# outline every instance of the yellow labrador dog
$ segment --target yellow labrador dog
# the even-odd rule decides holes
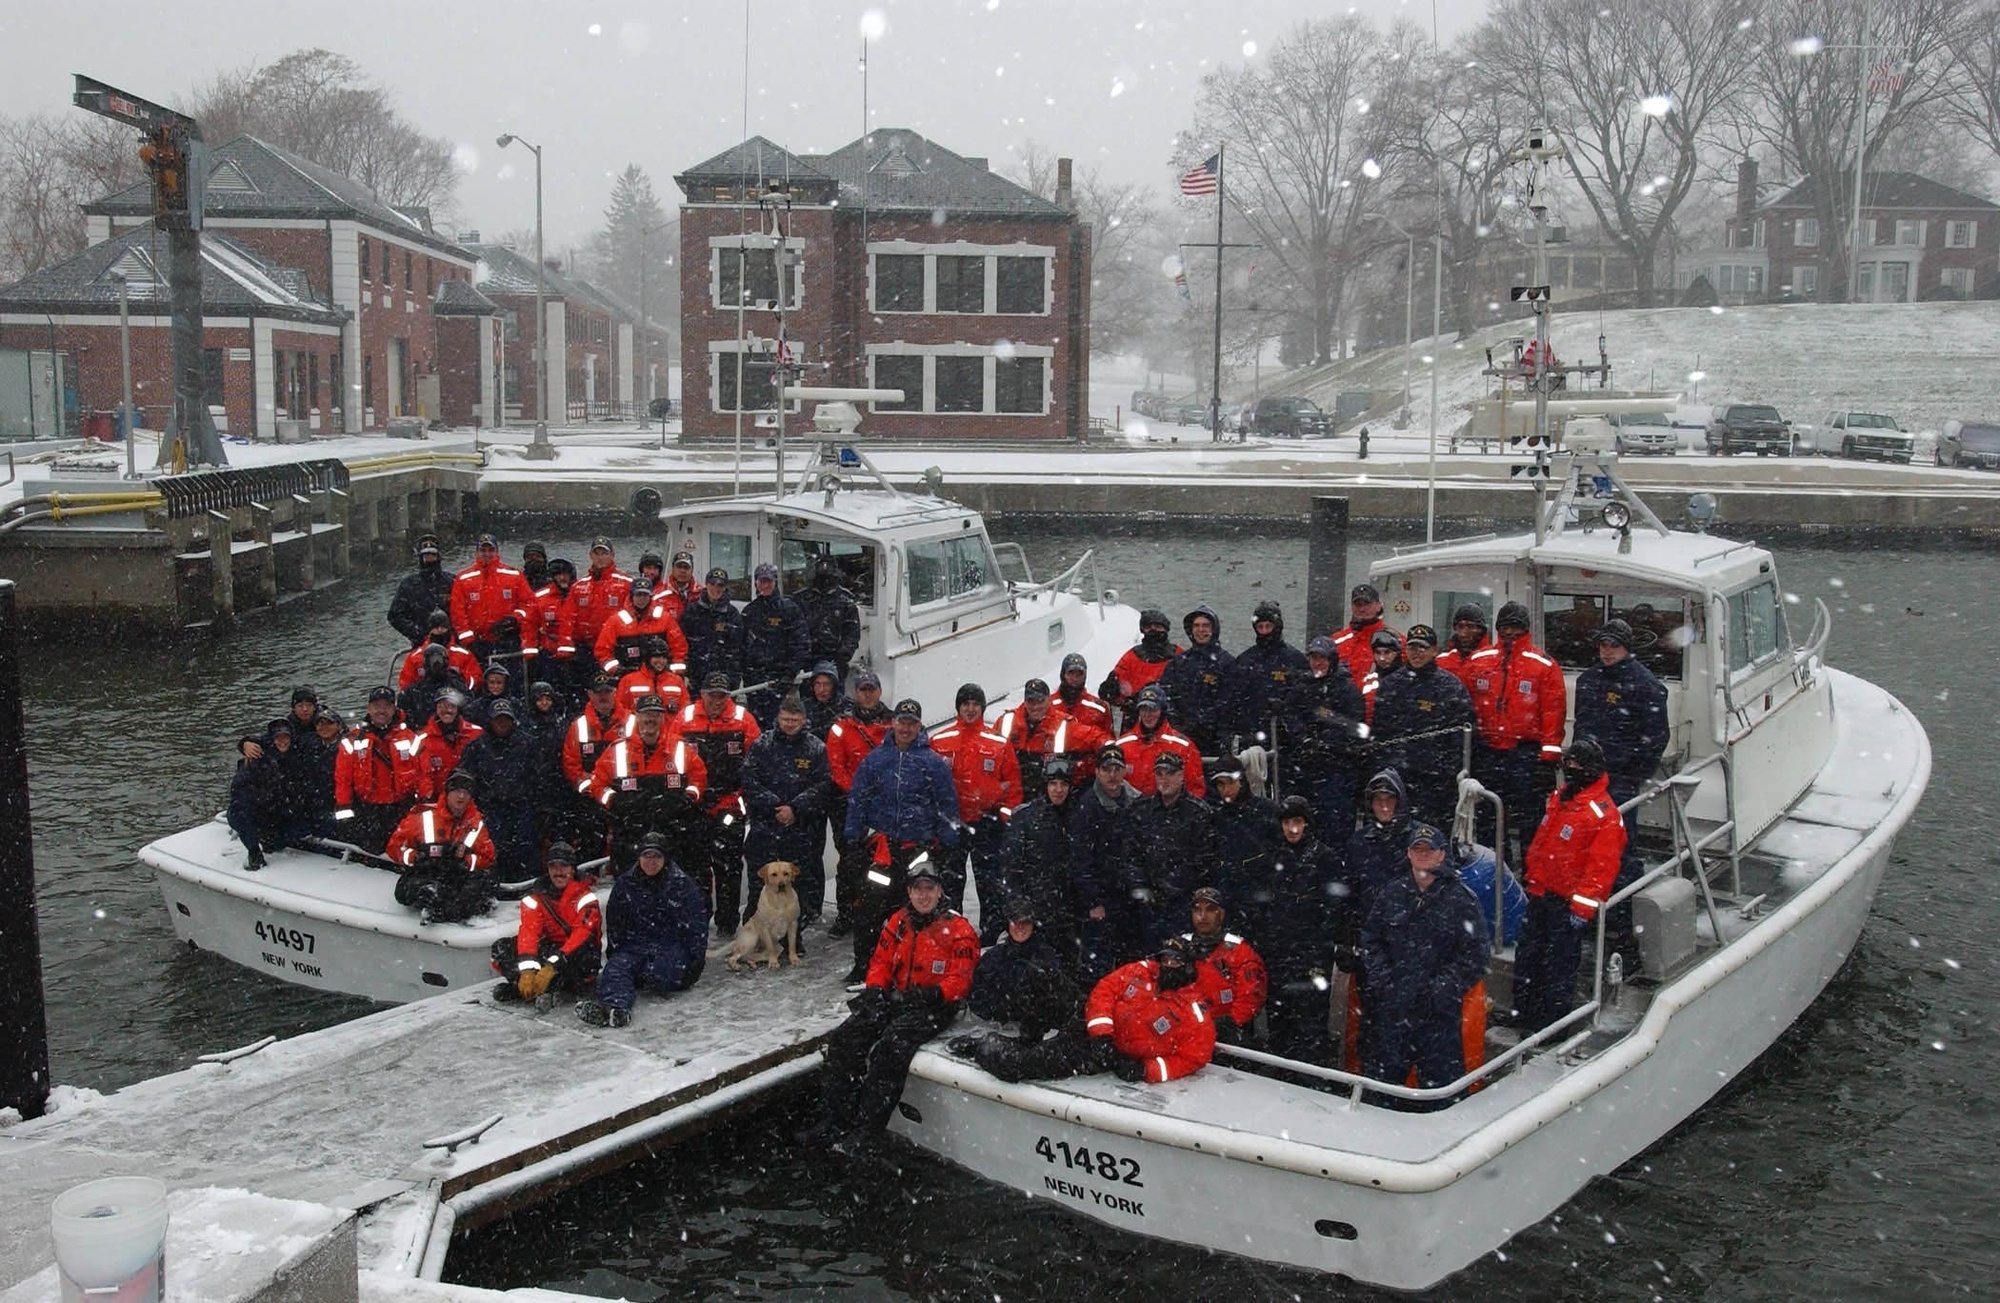
[[[800,905],[794,884],[798,874],[797,865],[786,861],[771,861],[756,871],[762,885],[755,914],[741,924],[727,952],[727,967],[736,972],[741,961],[747,960],[754,969],[760,954],[768,957],[768,968],[779,968],[781,941],[789,952],[791,966],[799,965],[798,936]]]

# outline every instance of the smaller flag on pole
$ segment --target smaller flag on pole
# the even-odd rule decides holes
[[[1221,157],[1219,153],[1182,175],[1179,182],[1180,192],[1186,196],[1204,196],[1216,194],[1218,190]]]
[[[1184,302],[1192,303],[1191,291],[1186,272],[1184,263],[1177,265],[1174,277],[1174,283],[1179,296]]]
[[[1870,94],[1894,94],[1903,88],[1906,78],[1903,65],[1886,60],[1876,64],[1871,72],[1868,88]]]

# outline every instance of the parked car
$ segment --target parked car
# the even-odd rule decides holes
[[[1326,416],[1311,399],[1292,397],[1268,397],[1258,400],[1252,412],[1251,428],[1256,433],[1270,437],[1325,437],[1331,433],[1331,426]]]
[[[1792,427],[1773,406],[1737,403],[1718,405],[1713,408],[1705,432],[1706,449],[1712,455],[1730,456],[1739,451],[1751,450],[1762,456],[1771,455],[1790,456],[1792,444]]]
[[[1677,450],[1678,437],[1669,417],[1663,413],[1623,413],[1609,418],[1615,433],[1616,451],[1621,454],[1636,453],[1651,455],[1671,455]]]
[[[1937,461],[1939,465],[1951,467],[1991,467],[2000,470],[2000,424],[1984,422],[1971,422],[1954,419],[1946,423],[1938,442]]]
[[[1183,402],[1174,405],[1173,418],[1179,425],[1194,425],[1206,427],[1209,410],[1208,403]]]
[[[1914,435],[1904,430],[1894,418],[1880,413],[1841,411],[1833,413],[1820,425],[1800,425],[1794,429],[1796,450],[1801,454],[1834,455],[1850,459],[1870,459],[1908,464],[1911,460]]]

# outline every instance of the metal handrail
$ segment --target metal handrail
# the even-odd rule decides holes
[[[1077,561],[1059,574],[1045,581],[1023,585],[1015,589],[1016,598],[1031,598],[1045,593],[1068,595],[1075,593],[1087,570],[1091,599],[1103,603],[1103,591],[1095,572],[1095,549],[1090,549],[1080,556]]]
[[[1271,1054],[1246,1047],[1218,1044],[1215,1053],[1351,1087],[1350,1104],[1358,1104],[1364,1090],[1411,1101],[1428,1102],[1451,1099],[1555,1038],[1557,1034],[1595,1014],[1598,1006],[1594,1001],[1576,1009],[1447,1085],[1429,1088],[1411,1087]]]

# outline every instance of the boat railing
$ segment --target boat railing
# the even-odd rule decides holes
[[[1242,1046],[1218,1045],[1215,1054],[1348,1087],[1350,1108],[1361,1104],[1365,1092],[1418,1103],[1446,1103],[1510,1066],[1530,1052],[1559,1042],[1563,1045],[1580,1038],[1572,1029],[1590,1030],[1580,1025],[1594,1017],[1599,1007],[1595,1001],[1579,1007],[1447,1085],[1427,1088],[1393,1083],[1272,1054]]]
[[[1814,620],[1803,645],[1795,650],[1795,660],[1801,663],[1813,659],[1823,660],[1825,649],[1831,633],[1831,618],[1829,610],[1823,598],[1815,598],[1815,613]]]
[[[1045,593],[1055,595],[1077,595],[1102,607],[1115,600],[1115,594],[1106,594],[1095,571],[1095,548],[1085,552],[1067,569],[1045,581],[1019,585],[1012,589],[1016,598],[1034,598]]]
[[[1035,586],[1032,571],[1022,547],[1018,542],[991,542],[996,565],[1009,587],[1017,591]],[[1009,577],[1008,570],[1009,561],[1017,566],[1020,579]]]

